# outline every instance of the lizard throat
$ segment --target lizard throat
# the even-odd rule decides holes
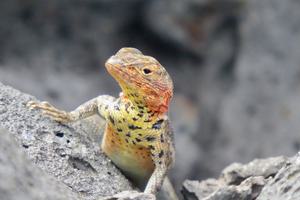
[[[172,97],[172,93],[168,92],[162,92],[159,94],[153,92],[144,94],[140,94],[135,92],[134,91],[127,88],[122,88],[123,94],[122,98],[127,99],[129,99],[132,103],[138,107],[144,107],[147,111],[151,112],[156,113],[160,115],[167,113],[169,108],[169,104]]]
[[[149,109],[160,114],[164,114],[164,113],[168,112],[170,99],[171,99],[171,95],[166,95],[158,96],[160,95],[156,95],[152,96],[148,96],[146,97],[146,101],[147,107],[151,108]]]

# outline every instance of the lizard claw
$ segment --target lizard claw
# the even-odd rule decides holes
[[[45,101],[41,102],[31,101],[29,101],[26,106],[30,108],[28,109],[37,109],[42,110],[42,112],[43,114],[48,116],[52,119],[58,122],[62,123],[66,123],[70,121],[71,120],[69,114],[66,112],[58,109],[53,106],[49,103]]]
[[[28,103],[27,101],[26,107],[27,107],[32,110],[33,109],[35,109],[37,102],[33,101],[29,101]]]
[[[51,104],[45,101],[41,102],[34,101],[30,101],[25,105],[31,109],[37,109],[35,108],[39,109],[48,108],[46,107],[50,108],[48,107],[53,107]]]

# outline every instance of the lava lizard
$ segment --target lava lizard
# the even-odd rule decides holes
[[[64,123],[73,122],[97,114],[104,118],[107,122],[101,146],[103,151],[124,174],[136,185],[140,188],[144,189],[144,193],[151,194],[155,194],[161,187],[168,171],[174,162],[175,151],[173,145],[173,135],[167,113],[170,101],[173,95],[173,84],[169,75],[165,69],[157,60],[152,57],[144,55],[137,49],[133,48],[122,48],[116,54],[112,56],[106,61],[105,66],[110,75],[118,82],[122,90],[118,99],[107,95],[99,96],[81,105],[76,109],[70,112],[63,111],[56,108],[47,102],[38,102],[32,101],[27,104],[30,108],[42,109],[43,113],[60,123]]]

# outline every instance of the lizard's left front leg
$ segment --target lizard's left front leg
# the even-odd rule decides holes
[[[149,194],[156,194],[158,190],[162,187],[162,185],[167,173],[167,167],[163,165],[155,165],[155,169],[149,180],[145,189],[144,193]]]
[[[106,118],[109,114],[111,105],[115,99],[116,98],[106,95],[101,95],[81,105],[73,111],[69,112],[55,108],[54,106],[47,102],[41,102],[31,101],[27,103],[27,106],[32,109],[38,109],[42,110],[43,114],[47,115],[53,119],[58,122],[65,123],[72,122],[89,117],[93,115],[98,114],[104,118]]]
[[[166,176],[169,169],[174,164],[175,160],[175,150],[173,144],[173,132],[169,121],[167,120],[164,124],[163,122],[160,132],[156,138],[150,146],[152,148],[150,148],[152,159],[155,165],[155,169],[148,182],[146,188],[144,192],[147,193],[155,194],[162,186],[164,181],[167,177]],[[178,199],[175,193],[173,195],[177,198],[172,198],[174,199]],[[170,187],[165,189],[170,190]],[[174,190],[172,186],[173,191],[174,193]]]

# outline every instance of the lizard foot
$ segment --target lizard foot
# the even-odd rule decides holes
[[[42,111],[42,113],[48,116],[52,119],[58,122],[62,123],[66,123],[70,121],[71,121],[71,119],[69,115],[66,111],[60,110],[56,108],[49,103],[45,101],[43,102],[29,101],[26,106],[30,108],[31,109],[38,109]]]
[[[148,200],[156,200],[156,199],[155,195],[152,194],[140,193],[136,191],[126,191],[119,193],[113,196],[102,199],[100,200],[137,200],[141,199]]]

